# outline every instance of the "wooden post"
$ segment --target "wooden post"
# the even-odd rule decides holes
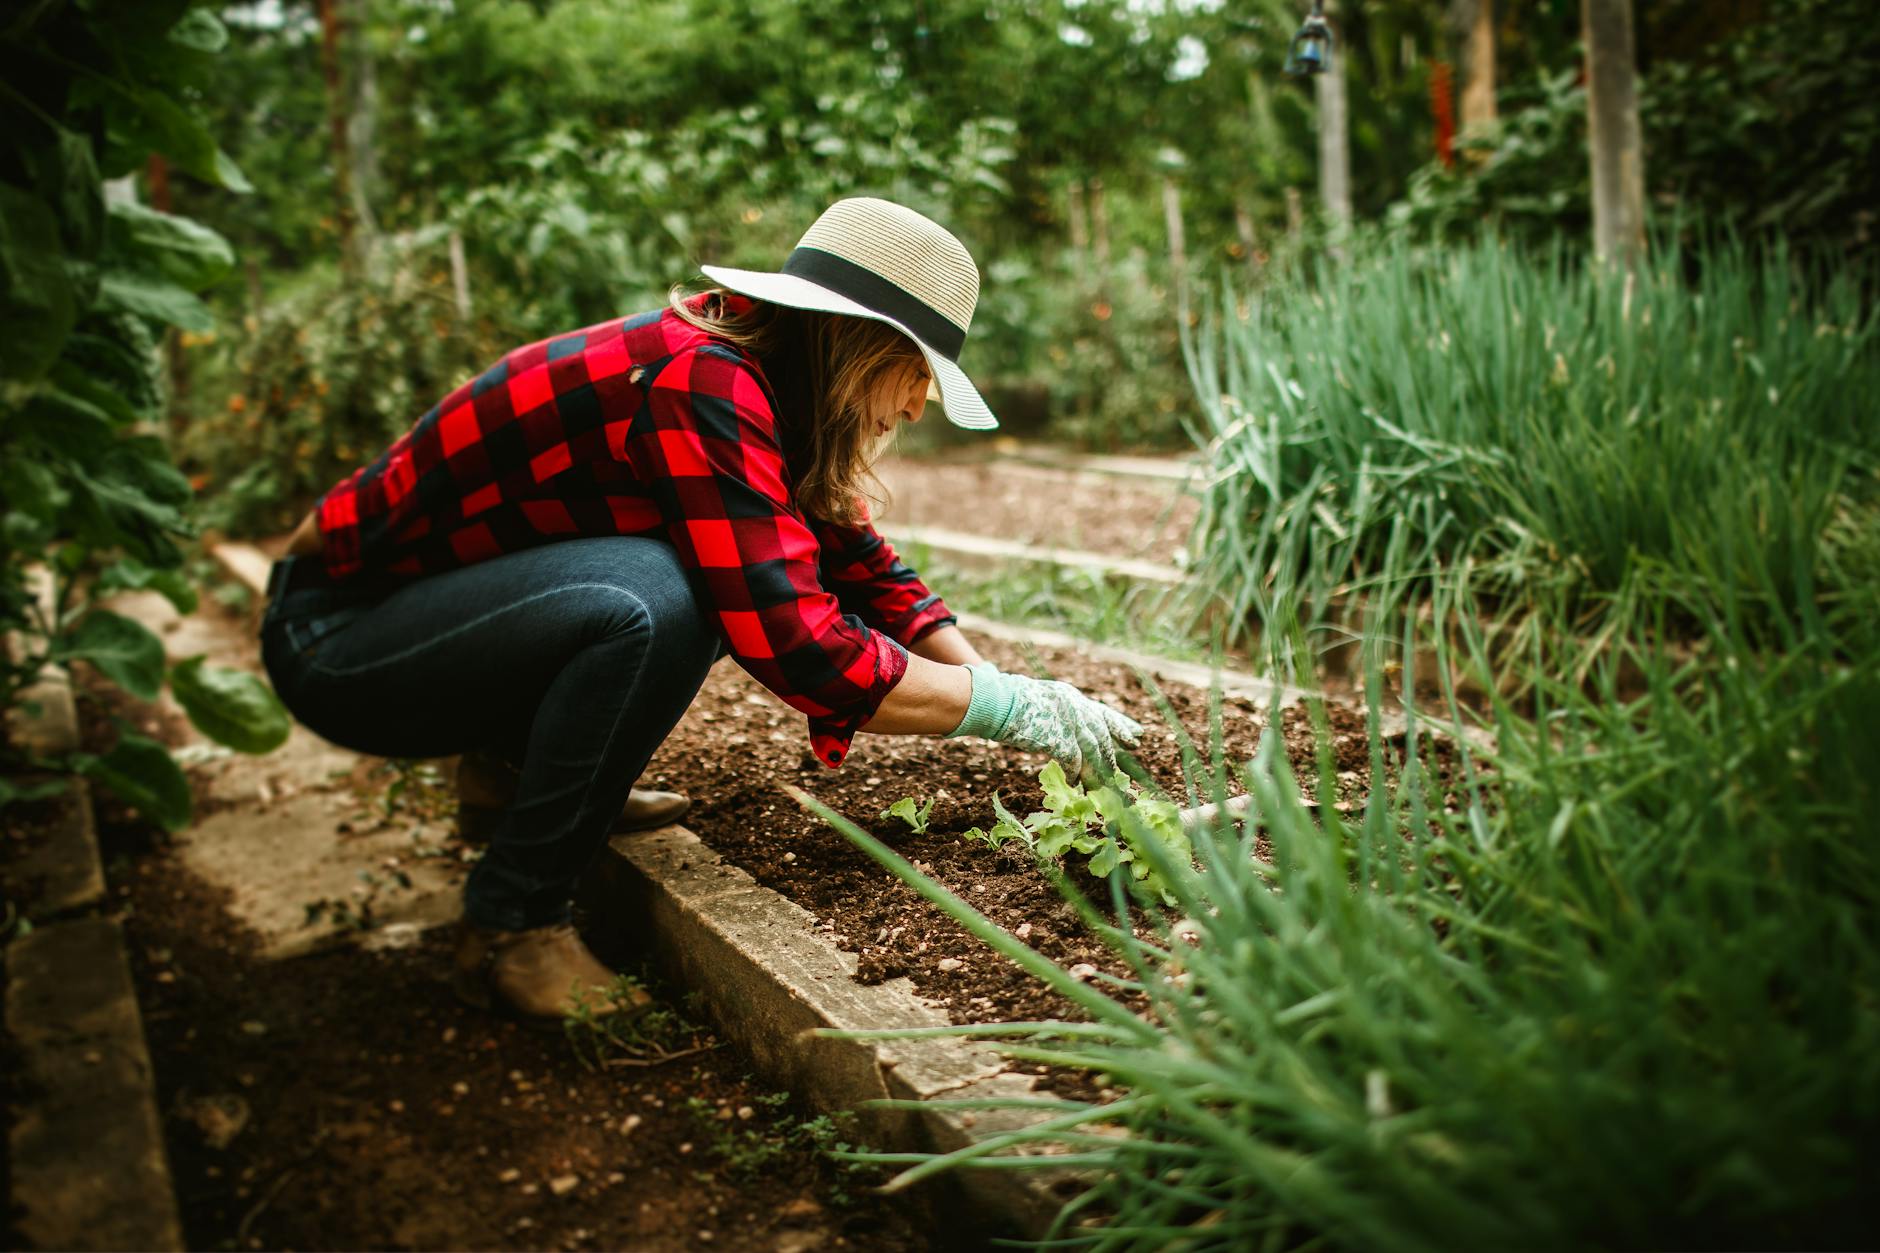
[[[1189,324],[1190,308],[1184,226],[1180,201],[1180,191],[1173,174],[1165,174],[1163,180],[1163,203],[1177,316],[1180,324],[1185,327]]]
[[[1335,232],[1342,232],[1351,222],[1349,125],[1347,117],[1345,71],[1348,55],[1343,41],[1336,43],[1329,70],[1314,77],[1317,106],[1321,197],[1328,222]],[[1328,3],[1328,15],[1335,7]],[[1335,30],[1335,35],[1342,36],[1342,31]]]
[[[1107,276],[1111,261],[1111,244],[1104,185],[1101,179],[1091,179],[1089,183],[1089,197],[1091,217],[1093,254],[1100,276]]]
[[[460,322],[468,323],[472,310],[463,242],[460,232],[452,230],[448,237],[448,252],[453,292],[457,316]]]
[[[1638,112],[1631,0],[1582,0],[1583,32],[1587,56],[1589,151],[1592,180],[1594,250],[1597,258],[1632,269],[1645,248],[1642,138]]]
[[[1069,187],[1069,222],[1070,240],[1080,285],[1088,282],[1089,219],[1083,180],[1075,178]]]
[[[1289,238],[1296,243],[1303,236],[1304,224],[1303,198],[1298,188],[1289,186],[1285,190],[1285,198]]]
[[[1249,280],[1255,282],[1259,279],[1261,267],[1258,252],[1253,216],[1244,199],[1236,199],[1235,214],[1237,236],[1243,251]]]

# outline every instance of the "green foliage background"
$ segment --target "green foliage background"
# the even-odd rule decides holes
[[[192,493],[162,437],[165,398],[155,339],[162,326],[207,331],[214,319],[198,293],[225,275],[234,259],[224,238],[196,222],[104,195],[103,180],[128,174],[155,150],[195,177],[241,193],[248,184],[187,103],[227,38],[217,18],[186,3],[94,3],[41,3],[13,9],[0,30],[0,113],[7,139],[0,151],[0,588],[0,628],[19,641],[0,661],[0,706],[10,707],[45,665],[84,661],[140,699],[155,699],[167,675],[163,643],[142,625],[93,604],[94,596],[118,589],[155,589],[186,612],[197,596],[181,574]],[[269,751],[287,737],[287,720],[271,693],[252,675],[204,670],[198,657],[176,667],[174,686],[194,722],[214,738],[250,752]],[[126,730],[106,755],[79,754],[66,762],[23,763],[9,747],[4,764],[78,768],[118,792],[170,829],[188,822],[188,785],[163,747]],[[20,795],[12,783],[0,781],[0,804]]]

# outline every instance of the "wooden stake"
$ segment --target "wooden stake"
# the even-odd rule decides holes
[[[448,251],[453,291],[457,315],[460,322],[468,322],[472,312],[464,248],[461,233],[453,229],[448,236]]]
[[[1243,251],[1249,279],[1256,282],[1259,277],[1261,268],[1252,213],[1244,200],[1237,200],[1235,210],[1237,235]]]
[[[1180,201],[1180,190],[1173,175],[1165,175],[1163,181],[1163,202],[1177,315],[1181,325],[1186,326],[1189,321],[1189,299],[1185,234]]]
[[[1285,198],[1289,238],[1296,242],[1303,236],[1304,224],[1303,198],[1298,188],[1289,186],[1285,190]]]
[[[1069,189],[1069,223],[1070,239],[1080,284],[1088,280],[1089,217],[1085,197],[1084,182],[1080,179],[1072,182]]]
[[[1100,282],[1108,277],[1111,258],[1109,220],[1107,214],[1103,183],[1101,179],[1091,179],[1089,183],[1089,196],[1092,225],[1094,258]]]

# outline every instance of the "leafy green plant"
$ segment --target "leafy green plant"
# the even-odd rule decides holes
[[[1365,599],[1426,595],[1433,584],[1467,574],[1479,601],[1517,627],[1546,605],[1594,651],[1670,610],[1671,595],[1731,611],[1769,643],[1817,614],[1848,620],[1876,612],[1876,588],[1832,555],[1829,519],[1860,535],[1879,511],[1880,436],[1857,400],[1880,389],[1880,322],[1865,299],[1858,266],[1822,273],[1784,253],[1719,244],[1685,255],[1667,243],[1632,277],[1487,241],[1434,254],[1396,243],[1320,269],[1246,307],[1225,303],[1212,326],[1192,341],[1191,368],[1206,420],[1197,434],[1213,465],[1193,543],[1203,610],[1225,602],[1233,626],[1291,622],[1295,605],[1307,630],[1355,629]],[[1682,610],[1657,625],[1673,633],[1695,633],[1695,619]],[[1508,651],[1518,655],[1533,637],[1516,631]]]
[[[859,1155],[903,1170],[890,1189],[951,1169],[1076,1168],[1086,1188],[1061,1211],[1050,1238],[1069,1248],[1235,1250],[1254,1246],[1413,1249],[1859,1242],[1870,1220],[1857,1162],[1880,1121],[1879,1016],[1867,991],[1880,976],[1880,871],[1868,830],[1875,801],[1873,701],[1880,700],[1880,638],[1816,636],[1779,655],[1758,653],[1738,622],[1689,603],[1707,636],[1703,686],[1688,688],[1691,666],[1651,638],[1623,645],[1650,699],[1618,699],[1619,659],[1603,661],[1591,685],[1562,680],[1556,639],[1527,660],[1547,708],[1538,719],[1497,701],[1491,773],[1481,770],[1462,714],[1413,708],[1404,768],[1380,780],[1362,817],[1304,804],[1274,727],[1240,774],[1270,856],[1254,856],[1255,832],[1221,820],[1193,827],[1193,860],[1169,856],[1131,806],[1115,815],[1131,849],[1152,862],[1174,903],[1146,910],[1111,876],[1118,925],[1095,931],[1131,971],[1114,996],[1052,963],[876,839],[800,791],[799,800],[995,951],[1074,1004],[1082,1019],[836,1035],[853,1037],[968,1036],[994,1040],[1010,1059],[1103,1074],[1110,1100],[1030,1099],[1024,1123],[948,1153]],[[1454,807],[1434,795],[1422,727],[1448,730],[1465,769]],[[1428,621],[1396,644],[1450,649],[1445,623]],[[1373,763],[1394,751],[1371,707]],[[1223,801],[1227,779],[1194,780],[1200,794]],[[1475,608],[1458,600],[1438,610],[1469,622]],[[1455,645],[1485,663],[1479,632]]]
[[[994,793],[993,804],[997,820],[990,831],[974,826],[963,835],[996,849],[1013,840],[1022,843],[1041,860],[1054,860],[1074,851],[1087,857],[1086,869],[1099,878],[1106,878],[1120,867],[1127,866],[1133,879],[1165,902],[1173,902],[1158,866],[1164,858],[1187,860],[1193,853],[1178,807],[1166,799],[1149,795],[1123,773],[1089,793],[1083,784],[1069,782],[1061,765],[1054,761],[1042,768],[1037,778],[1044,791],[1045,808],[1019,822]],[[1154,841],[1158,848],[1152,855],[1141,842]]]
[[[157,327],[207,330],[213,319],[197,293],[218,281],[233,263],[227,243],[197,222],[103,195],[103,181],[137,169],[156,151],[180,171],[236,192],[247,189],[243,177],[184,103],[227,38],[217,17],[178,0],[30,6],[0,25],[0,59],[8,68],[0,99],[7,158],[0,173],[0,491],[0,629],[14,634],[21,647],[0,660],[0,705],[11,707],[45,665],[86,661],[140,699],[154,699],[167,676],[161,641],[133,620],[95,606],[94,598],[113,589],[146,588],[163,593],[183,613],[194,609],[196,592],[178,575],[192,492],[152,427],[163,415],[164,387],[155,349]],[[199,658],[170,671],[187,711],[205,733],[262,752],[285,739],[285,716],[255,677],[202,669]],[[66,764],[107,785],[171,829],[188,821],[190,792],[180,770],[160,745],[128,733],[106,755],[79,754]]]
[[[907,824],[915,835],[922,835],[926,833],[929,819],[938,798],[930,798],[924,805],[920,804],[912,797],[907,797],[895,802],[880,815],[882,819],[899,818]]]

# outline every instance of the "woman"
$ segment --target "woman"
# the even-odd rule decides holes
[[[1055,755],[1074,771],[1115,769],[1117,746],[1141,733],[1138,725],[1064,684],[1004,674],[974,651],[949,612],[873,530],[859,494],[874,455],[901,422],[919,422],[931,390],[956,425],[989,430],[997,423],[956,363],[976,303],[979,273],[959,240],[925,217],[887,201],[851,198],[827,210],[776,274],[704,268],[719,287],[656,312],[609,322],[518,349],[443,400],[379,457],[327,492],[272,572],[262,654],[277,691],[298,719],[328,739],[367,754],[416,757],[467,754],[460,782],[467,815],[489,817],[490,848],[468,878],[454,985],[465,1000],[551,1021],[614,983],[568,923],[574,883],[615,824],[658,825],[684,809],[684,797],[631,791],[651,756],[688,707],[713,662],[725,653],[807,718],[817,760],[839,766],[855,733],[973,735]]]

